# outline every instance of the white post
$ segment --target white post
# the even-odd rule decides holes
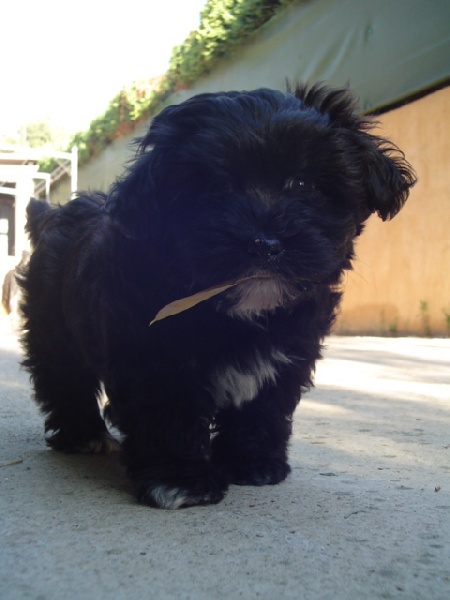
[[[77,191],[78,183],[78,148],[74,145],[71,150],[71,193],[73,194]]]
[[[15,224],[15,252],[16,260],[20,260],[21,255],[23,250],[29,250],[29,243],[25,233],[26,213],[26,208],[33,194],[33,185],[32,178],[25,173],[23,177],[19,178],[16,183]]]

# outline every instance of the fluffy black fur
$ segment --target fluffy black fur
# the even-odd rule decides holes
[[[123,455],[139,500],[152,506],[171,508],[220,502],[229,483],[256,485],[280,483],[288,474],[287,449],[293,414],[302,390],[308,389],[324,336],[329,332],[340,297],[339,285],[343,271],[351,268],[354,239],[361,233],[364,221],[375,211],[383,219],[392,218],[402,207],[415,178],[410,167],[396,147],[370,133],[370,121],[359,116],[349,92],[320,86],[298,86],[294,92],[261,90],[201,95],[161,111],[142,140],[135,162],[107,194],[84,194],[54,210],[35,200],[28,207],[28,226],[33,248],[29,270],[23,275],[26,364],[32,376],[36,399],[46,416],[49,445],[65,451],[108,451],[114,444],[99,413],[97,399],[102,383],[108,396],[111,416],[124,435]],[[149,325],[160,308],[172,301],[219,284],[251,276],[255,277],[183,313]]]

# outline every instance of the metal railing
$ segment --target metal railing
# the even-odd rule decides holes
[[[32,178],[41,180],[35,184],[34,192],[36,196],[40,196],[44,191],[48,200],[50,186],[66,174],[70,176],[71,180],[71,192],[73,193],[77,190],[78,170],[78,150],[76,146],[72,147],[71,152],[63,152],[54,150],[33,148],[26,148],[14,146],[0,146],[0,162],[11,160],[25,165],[31,162],[37,162],[45,158],[54,158],[58,163],[57,167],[49,174],[47,173],[37,172]],[[11,189],[12,193],[15,190]]]

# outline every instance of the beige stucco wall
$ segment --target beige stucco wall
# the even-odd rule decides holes
[[[450,334],[450,192],[450,87],[384,115],[380,119],[380,132],[394,141],[403,151],[416,170],[418,181],[404,209],[390,222],[383,222],[375,216],[370,217],[366,229],[358,243],[354,271],[345,278],[345,294],[337,327],[337,331],[396,332]]]

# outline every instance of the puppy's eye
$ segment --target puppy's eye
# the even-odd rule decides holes
[[[296,178],[291,178],[286,181],[284,188],[287,191],[293,194],[300,194],[311,191],[315,190],[315,185],[311,182],[303,178],[299,177],[294,177]]]

